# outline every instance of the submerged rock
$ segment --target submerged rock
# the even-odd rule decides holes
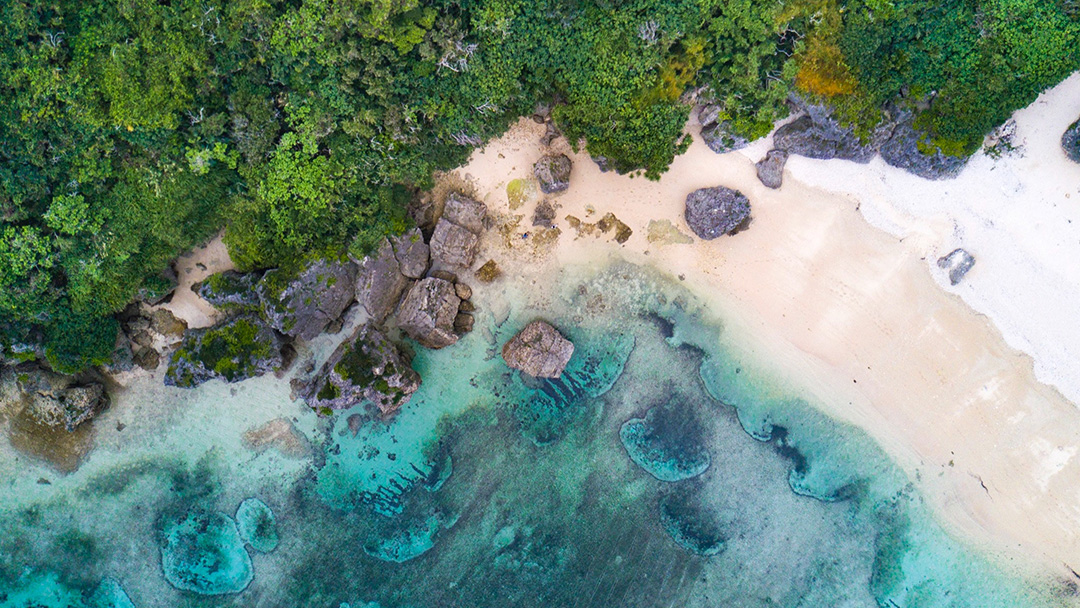
[[[181,345],[172,354],[164,380],[166,385],[187,388],[192,388],[213,379],[236,382],[281,369],[283,365],[282,350],[285,344],[281,336],[260,318],[253,315],[242,315],[209,328],[189,331]]]
[[[393,313],[401,299],[402,295],[412,282],[402,271],[401,264],[390,241],[385,238],[376,253],[364,260],[356,290],[356,296],[374,321],[382,323]],[[424,266],[426,271],[427,261],[425,252]]]
[[[441,348],[455,343],[459,339],[453,328],[461,300],[457,295],[453,283],[442,279],[430,277],[413,284],[402,301],[398,313],[398,324],[410,337],[428,348]]]
[[[659,481],[673,482],[693,478],[705,472],[711,464],[711,454],[702,444],[701,429],[689,405],[671,402],[649,409],[644,418],[627,420],[620,429],[620,439],[631,460]]]
[[[4,367],[0,373],[0,412],[7,411],[15,414],[22,410],[36,423],[50,427],[62,428],[72,433],[78,426],[91,419],[107,407],[109,400],[102,384],[95,382],[80,383],[74,377],[58,374],[44,368],[35,362],[27,362],[14,367]]]
[[[110,577],[106,577],[99,584],[90,598],[89,603],[89,608],[136,608],[119,581]]]
[[[277,418],[243,432],[242,439],[244,446],[260,454],[268,449],[274,449],[284,456],[292,458],[301,458],[309,456],[311,452],[311,446],[306,436],[298,430],[288,418]]]
[[[546,194],[564,191],[569,188],[569,181],[572,170],[572,160],[564,154],[546,155],[534,163],[534,175],[539,183],[541,191]]]
[[[277,547],[279,540],[276,522],[272,511],[267,505],[257,498],[248,498],[241,503],[236,511],[235,518],[239,535],[242,540],[252,546],[254,550],[260,553],[270,553]]]
[[[252,563],[233,520],[221,513],[194,509],[181,518],[166,521],[162,529],[160,546],[162,566],[166,580],[175,588],[201,595],[219,595],[237,593],[244,590],[253,579]]]
[[[957,285],[975,264],[975,258],[965,250],[961,248],[957,248],[947,255],[938,259],[937,264],[939,268],[948,270],[948,274],[950,282],[953,286]]]
[[[773,149],[768,152],[765,157],[756,164],[757,175],[762,184],[771,189],[777,189],[782,186],[783,172],[785,166],[789,155],[785,150]]]
[[[203,281],[192,285],[191,289],[215,308],[227,312],[255,311],[261,306],[256,286],[262,277],[262,272],[241,273],[230,270],[209,276]]]
[[[720,553],[724,549],[725,538],[719,518],[701,504],[700,488],[695,488],[696,491],[677,491],[666,493],[658,503],[660,521],[663,528],[680,547],[694,554],[706,557]]]
[[[685,218],[692,231],[702,239],[710,240],[737,230],[749,220],[751,209],[749,201],[741,192],[723,186],[696,190],[686,197]]]
[[[489,283],[501,276],[501,271],[497,263],[492,259],[490,259],[482,265],[475,273],[476,278],[482,283]]]
[[[1071,125],[1065,132],[1062,137],[1061,144],[1066,156],[1071,160],[1080,164],[1080,119]]]
[[[372,403],[384,414],[392,413],[408,402],[412,394],[420,387],[421,379],[398,349],[374,324],[368,323],[358,328],[354,334],[337,348],[304,392],[304,397],[309,406],[318,411],[347,409],[365,401]]]
[[[502,347],[502,355],[508,366],[537,378],[559,378],[574,352],[574,345],[560,334],[558,330],[546,322],[537,320],[530,323]]]
[[[304,340],[309,340],[319,335],[333,321],[339,317],[354,299],[357,271],[356,265],[347,260],[317,259],[299,270],[277,269],[267,271],[259,282],[257,289],[262,304],[264,316],[272,327],[284,334]]]

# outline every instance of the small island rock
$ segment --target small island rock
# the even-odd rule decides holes
[[[572,161],[564,154],[548,155],[543,157],[534,164],[534,174],[539,183],[542,192],[548,194],[564,191],[569,188],[569,181],[572,169]]]
[[[441,348],[455,343],[459,339],[453,328],[461,300],[457,295],[454,284],[443,279],[429,277],[413,284],[402,301],[398,311],[398,324],[410,337],[428,348]]]
[[[255,310],[259,308],[260,303],[256,286],[262,277],[262,272],[241,273],[231,270],[208,276],[204,281],[192,285],[191,289],[215,308],[225,312],[234,312]]]
[[[223,322],[209,328],[192,330],[188,332],[180,346],[173,352],[164,380],[165,385],[192,388],[213,379],[236,382],[280,369],[284,363],[282,352],[285,343],[281,336],[260,318],[254,315],[244,315]]]
[[[27,362],[14,367],[5,367],[0,374],[0,410],[23,408],[36,422],[51,427],[61,427],[72,433],[78,426],[91,419],[108,406],[108,396],[100,382],[78,383],[75,378],[50,371],[33,362]]]
[[[702,188],[693,192],[686,198],[685,219],[695,234],[705,240],[715,239],[722,235],[731,233],[741,227],[749,220],[751,208],[748,200],[741,192],[724,187]]]
[[[546,322],[537,320],[529,324],[502,347],[502,356],[508,366],[538,378],[559,378],[574,352],[574,345],[560,334],[558,330]]]

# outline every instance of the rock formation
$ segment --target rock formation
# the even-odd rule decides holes
[[[572,169],[572,161],[564,154],[548,155],[543,157],[534,164],[534,174],[540,185],[541,191],[546,194],[564,191],[569,187],[569,181]]]
[[[165,385],[192,388],[213,379],[236,382],[280,369],[285,365],[282,353],[285,342],[279,334],[259,317],[249,314],[230,319],[209,328],[192,330],[188,332],[180,346],[172,354],[165,378]]]
[[[430,253],[428,244],[424,241],[423,236],[419,228],[414,228],[398,236],[389,238],[395,256],[398,262],[401,274],[412,279],[421,279],[427,271],[430,263]]]
[[[413,284],[400,304],[398,312],[398,326],[420,344],[430,348],[440,348],[451,345],[458,340],[458,336],[454,331],[454,324],[461,300],[457,295],[453,283],[443,279],[429,277]]]
[[[574,351],[574,345],[560,334],[558,330],[546,322],[537,320],[529,324],[502,347],[502,356],[508,366],[538,378],[557,378],[561,376]]]
[[[880,145],[879,151],[882,158],[889,164],[926,179],[936,180],[956,177],[967,163],[967,157],[948,156],[932,146],[928,135],[916,129],[913,124],[914,116],[909,114],[896,124],[890,137]],[[927,153],[923,150],[933,147],[933,152]]]
[[[270,553],[277,547],[279,540],[276,522],[272,510],[263,502],[257,498],[247,498],[239,506],[235,515],[236,526],[241,539],[259,553]]]
[[[347,409],[365,401],[372,403],[384,414],[392,413],[408,402],[412,394],[420,387],[421,378],[410,366],[409,362],[392,342],[375,325],[368,323],[358,328],[354,334],[337,348],[314,378],[303,391],[303,396],[309,406],[318,411]]]
[[[744,225],[750,218],[750,204],[747,198],[739,192],[725,187],[715,187],[696,190],[686,197],[685,218],[692,231],[702,239],[710,240],[735,231]]]
[[[397,307],[402,295],[413,281],[403,273],[401,264],[392,244],[389,240],[384,239],[376,253],[366,258],[363,263],[356,289],[356,296],[367,311],[372,319],[379,323],[385,321]],[[420,264],[418,259],[410,259],[410,271]],[[425,244],[423,265],[426,271],[427,261],[427,248]],[[418,258],[418,250],[412,253]]]
[[[1071,125],[1067,131],[1063,134],[1061,142],[1062,147],[1067,157],[1075,162],[1080,163],[1080,119]]]
[[[757,175],[762,184],[771,189],[777,189],[781,187],[783,176],[783,171],[788,158],[788,152],[778,149],[773,149],[768,152],[765,157],[756,164]]]
[[[338,318],[353,300],[355,295],[357,268],[350,260],[317,259],[301,269],[295,270],[279,268],[266,272],[258,284],[257,289],[267,322],[276,330],[286,335],[304,340],[309,340],[319,335],[333,321]]]
[[[8,412],[13,415],[24,412],[37,423],[50,427],[62,428],[73,433],[78,426],[91,419],[107,407],[109,401],[103,385],[97,382],[79,382],[73,377],[55,373],[34,362],[28,362],[12,367],[4,367],[0,372],[0,412]]]
[[[260,302],[256,286],[262,277],[262,272],[241,273],[229,270],[209,276],[204,280],[191,286],[192,290],[214,307],[226,313],[252,311],[259,308]]]
[[[483,219],[486,213],[486,206],[478,202],[459,194],[452,194],[447,201],[442,214],[436,225],[430,241],[431,256],[436,265],[453,268],[467,268],[471,266],[479,252],[480,244],[479,236],[483,229]]]
[[[720,119],[720,107],[716,105],[707,105],[699,108],[699,120],[702,138],[708,147],[716,153],[723,153],[741,149],[747,146],[749,142],[746,138],[735,134],[732,125],[729,121]]]
[[[937,264],[941,269],[947,269],[950,282],[953,286],[957,285],[975,264],[975,258],[965,250],[961,248],[957,248],[947,255],[938,259]]]

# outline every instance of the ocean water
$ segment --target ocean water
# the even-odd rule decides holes
[[[1044,607],[1069,605],[1074,589],[1050,577],[1026,580],[946,534],[931,516],[914,486],[864,433],[828,419],[770,370],[753,366],[716,318],[677,282],[645,268],[618,262],[598,268],[564,268],[539,288],[510,282],[477,288],[477,329],[451,348],[435,352],[417,347],[413,365],[424,379],[422,388],[396,417],[386,421],[362,406],[323,420],[289,397],[288,378],[263,377],[235,385],[211,383],[190,392],[136,381],[95,424],[93,444],[78,470],[66,475],[5,445],[0,458],[0,608],[231,606],[361,608],[524,607]],[[498,350],[517,330],[538,317],[554,323],[577,345],[569,367],[560,380],[533,380],[507,369]],[[270,422],[304,436],[257,445],[243,435]],[[314,340],[310,355],[317,364],[342,336]]]

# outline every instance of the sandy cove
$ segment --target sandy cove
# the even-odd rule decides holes
[[[601,172],[586,154],[574,154],[562,139],[546,149],[539,143],[545,128],[524,118],[509,133],[473,154],[469,164],[456,172],[498,217],[524,216],[520,223],[504,224],[506,241],[521,254],[531,239],[541,238],[530,219],[541,194],[535,193],[518,209],[510,209],[506,186],[514,180],[531,178],[532,165],[545,151],[566,152],[575,162],[569,190],[546,198],[558,206],[554,223],[562,231],[549,256],[567,265],[615,255],[680,276],[724,319],[729,335],[748,349],[747,355],[781,374],[834,417],[865,428],[918,483],[941,517],[976,546],[1016,565],[1068,575],[1068,569],[1080,571],[1080,427],[1080,411],[1054,389],[1035,380],[1030,357],[1009,347],[993,324],[936,283],[926,256],[942,247],[932,229],[897,237],[867,224],[856,198],[802,185],[790,177],[779,191],[762,187],[747,154],[716,155],[698,139],[658,182]],[[692,235],[683,218],[685,196],[694,189],[719,185],[740,189],[753,201],[753,224],[735,237],[681,244],[649,243],[649,222],[665,219],[686,235]],[[634,231],[624,246],[613,242],[613,232],[579,235],[566,216],[594,223],[610,211]],[[540,273],[536,266],[500,247],[488,252],[516,276]],[[1066,300],[1057,314],[1076,316]]]

